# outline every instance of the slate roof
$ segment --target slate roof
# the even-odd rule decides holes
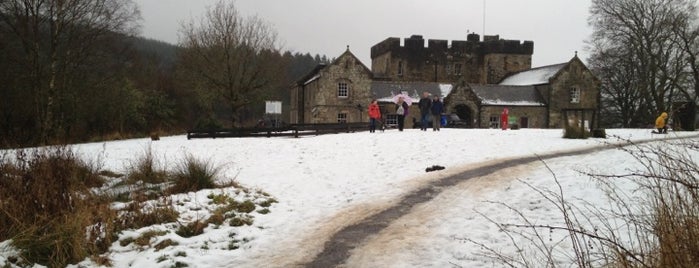
[[[319,73],[319,72],[327,66],[326,64],[318,64],[317,66],[308,73],[300,78],[296,81],[297,85],[307,85],[307,84],[312,82],[319,78],[320,78]]]
[[[558,64],[539,67],[524,71],[516,73],[512,75],[507,77],[500,82],[499,85],[521,86],[530,85],[549,84],[549,79],[556,75],[556,74],[568,64],[568,62]]]
[[[526,86],[517,86],[495,85],[479,85],[471,84],[470,87],[480,100],[483,105],[523,106],[546,106],[545,101],[533,85]]]
[[[433,96],[437,95],[444,99],[451,91],[453,85],[449,84],[446,84],[434,82],[413,82],[391,81],[381,81],[375,80],[371,82],[370,93],[380,102],[392,102],[392,97],[405,91],[409,95],[413,98],[413,102],[419,101],[423,92],[427,91]]]

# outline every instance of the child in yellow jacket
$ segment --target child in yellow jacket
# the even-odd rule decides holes
[[[664,112],[656,119],[655,124],[656,129],[657,127],[658,133],[667,133],[667,125],[666,125],[668,114],[665,112]]]

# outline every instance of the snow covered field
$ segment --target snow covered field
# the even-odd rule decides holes
[[[522,156],[593,147],[608,142],[617,142],[615,138],[605,139],[569,140],[561,138],[562,130],[525,129],[513,131],[477,129],[443,129],[439,132],[410,130],[370,133],[366,132],[298,138],[255,138],[187,140],[185,136],[165,137],[155,142],[145,139],[74,145],[75,150],[86,157],[103,159],[104,169],[120,172],[136,157],[142,154],[150,146],[161,163],[172,163],[188,154],[222,167],[222,179],[235,179],[246,187],[262,189],[279,201],[270,207],[271,213],[256,215],[253,226],[209,228],[204,234],[188,239],[179,238],[172,234],[162,237],[180,241],[178,245],[157,252],[151,248],[142,250],[114,245],[110,256],[115,267],[170,267],[177,259],[193,267],[288,267],[306,262],[320,251],[326,239],[339,229],[393,204],[399,197],[428,182],[483,163]],[[479,247],[464,242],[463,238],[476,239],[499,249],[508,249],[509,240],[503,237],[496,227],[474,211],[479,211],[494,219],[505,221],[512,218],[511,212],[501,206],[482,202],[490,200],[502,201],[532,213],[539,223],[555,218],[556,213],[541,201],[541,197],[516,179],[521,179],[537,187],[550,186],[553,182],[552,176],[540,162],[505,170],[489,176],[469,180],[443,192],[432,201],[415,208],[412,214],[402,218],[357,250],[348,261],[347,267],[498,267],[475,256]],[[634,166],[629,155],[616,149],[587,155],[558,158],[547,161],[570,196],[584,198],[590,201],[601,200],[601,193],[591,180],[579,174],[578,170],[617,173]],[[696,132],[672,133],[666,136],[651,135],[649,130],[607,130],[607,134],[634,140],[657,139],[679,135],[696,135]],[[225,191],[220,189],[202,191],[174,198],[188,202],[205,202],[207,194]],[[232,231],[237,239],[245,242],[236,251],[223,248]],[[446,167],[444,171],[425,173],[425,167],[439,164]],[[0,264],[4,262],[3,251],[7,243],[0,243]],[[166,262],[158,259],[163,255],[171,257]],[[90,265],[88,260],[81,265]]]

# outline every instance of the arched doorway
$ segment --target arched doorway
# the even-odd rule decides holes
[[[460,104],[454,107],[454,109],[456,114],[461,120],[465,125],[467,127],[473,127],[472,122],[473,122],[472,113],[471,109],[466,105],[464,104]]]

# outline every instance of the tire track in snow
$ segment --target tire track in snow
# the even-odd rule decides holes
[[[473,178],[463,181],[457,185],[446,189],[431,201],[414,206],[410,213],[398,219],[379,233],[366,240],[351,252],[350,256],[341,267],[380,267],[389,262],[385,256],[401,258],[393,253],[405,252],[414,247],[419,247],[432,235],[433,227],[431,223],[426,224],[426,220],[433,219],[438,219],[446,216],[443,208],[451,206],[452,202],[457,204],[463,195],[467,195],[471,198],[477,198],[489,190],[500,188],[518,178],[524,176],[542,164],[538,162],[517,166],[498,171],[488,176]]]
[[[695,138],[699,138],[699,134],[694,136],[677,137],[636,141],[630,144],[626,142],[620,143],[612,143],[586,148],[555,152],[547,154],[528,156],[509,159],[503,159],[491,161],[482,165],[465,170],[455,175],[446,176],[428,183],[412,192],[405,195],[397,202],[388,208],[345,227],[335,233],[325,242],[323,250],[312,260],[303,266],[308,267],[336,267],[342,265],[351,256],[352,251],[390,226],[393,222],[410,213],[415,206],[429,202],[445,190],[473,178],[488,176],[503,170],[525,165],[535,162],[556,158],[581,155],[607,150],[653,142]]]

